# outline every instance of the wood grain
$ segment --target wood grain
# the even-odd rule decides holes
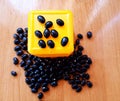
[[[81,42],[85,49],[84,53],[89,55],[93,59],[93,63],[91,67],[88,72],[89,72],[91,76],[91,80],[94,85],[92,89],[85,87],[81,93],[77,93],[71,89],[70,85],[66,82],[62,81],[59,82],[59,86],[55,88],[50,88],[50,91],[46,93],[43,100],[48,101],[120,101],[120,0],[0,0],[0,101],[38,101],[36,94],[31,94],[29,87],[25,84],[24,79],[24,72],[18,65],[17,67],[12,64],[12,59],[15,55],[15,52],[13,50],[14,45],[13,44],[13,37],[12,37],[15,32],[16,28],[21,27],[27,27],[27,15],[29,11],[33,9],[44,10],[49,10],[68,9],[72,11],[74,15],[74,30],[75,34],[80,33],[84,34],[84,38]],[[90,30],[93,32],[93,37],[89,41],[86,37],[86,32]],[[14,78],[10,74],[10,70],[15,70],[18,72],[18,76]]]

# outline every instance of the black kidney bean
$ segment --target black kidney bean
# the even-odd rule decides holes
[[[37,15],[37,20],[42,23],[45,23],[45,19],[44,16],[40,15],[38,17]]]
[[[63,26],[64,25],[64,21],[61,19],[57,19],[56,22],[59,26]]]
[[[61,45],[64,46],[66,46],[69,40],[68,37],[63,37],[61,41]]]
[[[52,29],[51,32],[51,36],[55,38],[59,37],[58,36],[58,32],[56,30]]]
[[[53,24],[52,21],[47,21],[45,24],[45,28],[49,28],[52,27]]]
[[[11,75],[13,76],[17,76],[17,75],[16,71],[11,71]]]
[[[42,34],[41,31],[37,30],[36,29],[35,34],[38,38],[42,38]]]
[[[47,44],[50,48],[54,48],[55,44],[52,40],[48,40],[47,43]]]
[[[45,48],[46,46],[46,44],[44,40],[39,40],[39,42],[38,43],[41,48]]]
[[[24,33],[24,30],[22,28],[18,28],[17,31],[18,34],[23,33]]]
[[[87,37],[90,38],[92,37],[92,32],[90,31],[87,32]]]
[[[13,60],[13,62],[16,66],[19,62],[18,58],[14,57]]]
[[[45,38],[48,38],[50,35],[50,30],[49,29],[45,29],[43,33]]]

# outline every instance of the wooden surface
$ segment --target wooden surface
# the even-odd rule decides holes
[[[74,30],[75,34],[80,33],[84,34],[84,38],[81,42],[85,49],[84,53],[89,55],[93,59],[93,63],[91,67],[88,72],[89,72],[91,76],[91,80],[94,85],[92,89],[88,89],[87,87],[84,87],[82,92],[78,93],[72,90],[70,86],[67,82],[61,81],[59,82],[59,86],[55,88],[50,88],[50,91],[46,93],[43,100],[48,101],[120,101],[120,0],[32,0],[34,1],[28,0],[0,0],[0,101],[38,101],[36,94],[31,94],[29,87],[25,84],[24,79],[24,74],[23,70],[19,67],[14,66],[12,63],[12,59],[15,55],[15,52],[13,50],[14,45],[13,44],[13,40],[12,36],[15,32],[16,28],[21,27],[27,27],[27,15],[28,11],[34,9],[45,10],[68,9],[72,11],[74,15]],[[89,41],[86,37],[86,32],[90,30],[93,32],[93,37]],[[10,74],[10,70],[15,70],[18,72],[18,76],[14,78]]]

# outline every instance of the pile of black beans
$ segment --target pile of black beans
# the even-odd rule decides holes
[[[81,46],[80,41],[83,37],[82,34],[78,34],[77,36],[77,40],[75,42],[74,47],[74,51],[70,56],[66,57],[48,58],[43,58],[32,55],[27,51],[27,39],[28,29],[26,28],[23,30],[22,28],[18,28],[16,34],[13,35],[14,39],[14,45],[15,43],[14,51],[17,53],[15,54],[21,58],[20,60],[16,57],[13,58],[13,64],[18,65],[18,64],[23,68],[25,77],[26,77],[25,80],[26,84],[30,87],[32,93],[38,93],[38,98],[41,99],[42,99],[44,95],[42,94],[44,93],[48,91],[49,91],[49,89],[48,85],[52,85],[50,86],[55,87],[58,85],[58,81],[60,80],[64,80],[68,82],[71,86],[71,88],[77,92],[80,92],[85,85],[87,85],[90,89],[93,85],[91,81],[89,81],[90,77],[90,76],[87,72],[87,71],[92,63],[92,62],[91,58],[81,52],[85,49]],[[17,76],[17,72],[13,71],[11,71],[11,75],[16,76]],[[87,34],[87,37],[89,32],[90,37],[89,35],[88,39],[89,38],[92,36],[92,31],[91,33],[90,30]],[[38,91],[41,87],[41,91],[39,93]]]
[[[58,31],[55,29],[51,29],[50,31],[49,27],[50,29],[53,25],[53,22],[51,21],[46,21],[45,17],[41,15],[38,15],[37,18],[38,22],[42,23],[42,26],[44,23],[44,29],[45,27],[43,34],[42,33],[40,30],[35,30],[35,36],[41,39],[39,40],[38,45],[42,48],[46,48],[46,46],[47,44],[49,48],[54,48],[55,46],[55,42],[52,40],[47,40],[47,43],[45,43],[45,41],[40,38],[43,38],[44,35],[44,38],[47,38],[45,39],[49,38],[50,34],[53,38],[57,38],[59,35]],[[61,40],[61,44],[63,47],[67,45],[68,41],[69,41],[67,36],[64,36]],[[64,25],[64,21],[61,19],[56,19],[56,24],[59,26],[63,26]]]

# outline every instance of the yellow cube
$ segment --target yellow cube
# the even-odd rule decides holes
[[[61,57],[68,56],[73,52],[74,48],[74,41],[73,24],[73,17],[71,12],[67,10],[49,11],[42,11],[37,10],[29,12],[28,19],[28,52],[33,55],[35,55],[41,57]],[[58,36],[59,37],[55,38],[50,35],[49,38],[45,38],[44,36],[41,38],[39,38],[35,36],[35,32],[36,30],[40,30],[42,33],[42,35],[45,29],[45,23],[41,23],[37,20],[37,16],[40,15],[44,16],[45,20],[45,22],[50,21],[54,22],[53,23],[53,25],[50,29],[49,27],[50,30],[54,29],[57,30],[58,34]],[[61,43],[61,41],[63,37],[68,37],[68,42],[66,46],[62,46]],[[38,43],[40,39],[44,40],[46,44],[46,46],[45,48],[41,48],[38,44]],[[47,42],[49,40],[53,40],[55,44],[55,47],[53,48],[48,47]],[[64,21],[64,25],[63,26],[59,26],[56,22],[57,19],[62,19]]]

